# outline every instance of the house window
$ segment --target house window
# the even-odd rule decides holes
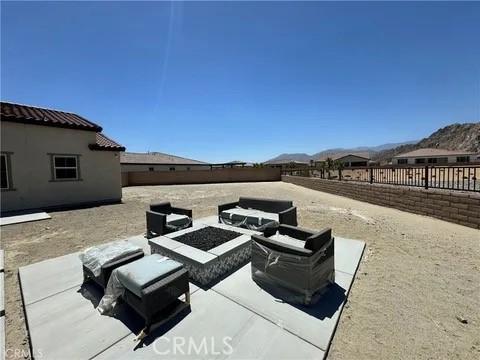
[[[154,171],[154,167],[149,167],[149,171]]]
[[[442,164],[447,164],[448,162],[448,158],[444,157],[440,158],[437,158],[437,163]]]
[[[77,155],[52,155],[53,171],[53,180],[79,180],[79,170],[78,163],[79,163]]]
[[[10,189],[10,185],[11,186],[9,177],[10,175],[9,162],[9,158],[7,154],[1,154],[0,165],[1,185],[1,189],[4,190]]]
[[[438,162],[436,161],[439,159],[435,158],[429,158],[427,159],[429,164],[433,164]]]
[[[408,164],[408,159],[404,158],[401,158],[397,160],[397,163],[401,165]]]
[[[456,160],[458,162],[462,162],[462,163],[466,162],[464,163],[470,162],[470,157],[468,156],[459,156],[461,157],[457,157]]]
[[[171,171],[175,171],[175,167],[170,167],[169,170]]]
[[[424,164],[425,162],[425,158],[416,158],[415,160],[415,164]]]

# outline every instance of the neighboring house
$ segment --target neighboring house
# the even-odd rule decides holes
[[[120,201],[122,197],[119,152],[126,149],[104,135],[100,126],[78,115],[67,112],[0,101],[1,109],[1,213],[12,211],[32,209],[45,209],[70,206],[116,202]]]
[[[121,153],[120,157],[121,169],[122,173],[137,171],[178,171],[201,170],[208,170],[211,168],[211,164],[204,162],[190,159],[168,154],[156,152],[146,153],[136,153],[127,152]]]
[[[392,160],[392,165],[418,165],[439,164],[437,165],[446,164],[465,164],[479,162],[480,160],[480,155],[473,152],[456,151],[434,148],[424,148],[401,154],[394,156]]]
[[[337,154],[333,154],[328,156],[325,156],[315,161],[315,166],[319,166],[323,163],[329,158],[338,163],[342,163],[344,168],[355,167],[364,167],[369,165],[370,159],[370,155],[367,153],[348,153],[350,154],[342,153]]]
[[[120,156],[121,169],[122,173],[132,172],[155,171],[180,171],[203,170],[210,170],[216,168],[221,168],[244,167],[247,163],[239,161],[235,161],[224,163],[209,163],[168,154],[158,152],[140,153],[124,152]]]
[[[264,162],[263,165],[268,167],[285,169],[294,168],[305,168],[310,166],[310,163],[306,162],[290,160],[272,160],[270,161]]]

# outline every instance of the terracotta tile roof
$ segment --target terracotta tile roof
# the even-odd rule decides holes
[[[419,149],[409,152],[401,154],[394,156],[394,158],[414,157],[418,157],[441,156],[445,156],[466,155],[470,155],[475,154],[475,152],[471,152],[459,151],[454,150],[454,151],[450,150],[434,148],[422,148],[424,149]]]
[[[94,144],[90,144],[89,147],[92,150],[115,151],[125,151],[125,147],[117,143],[103,134],[101,133],[96,133],[96,143]]]
[[[13,103],[7,102],[0,102],[0,113],[2,121],[6,121],[30,124],[76,129],[101,132],[102,128],[98,125],[89,121],[82,117],[73,113],[56,110],[37,107]]]
[[[156,152],[148,153],[131,153],[127,152],[121,154],[120,161],[121,164],[175,164],[179,165],[183,164],[190,165],[211,165],[204,162],[172,155],[163,153]]]

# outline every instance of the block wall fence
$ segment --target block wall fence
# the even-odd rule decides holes
[[[311,189],[342,196],[378,205],[390,207],[405,211],[437,218],[477,229],[480,229],[480,194],[446,190],[415,188],[417,187],[387,185],[331,180],[315,178],[283,175],[282,181]]]
[[[235,168],[222,168],[210,170],[180,171],[157,171],[135,172],[126,172],[122,173],[122,186],[157,185],[186,184],[225,183],[232,182],[249,182],[272,181],[281,181],[281,170],[277,168],[265,168],[241,167]]]

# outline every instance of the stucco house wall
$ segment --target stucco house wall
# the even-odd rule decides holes
[[[438,165],[447,164],[453,164],[457,163],[457,157],[464,156],[469,156],[470,158],[470,162],[474,162],[479,161],[480,158],[475,154],[470,154],[472,155],[465,155],[443,156],[439,155],[433,156],[423,156],[407,157],[403,157],[393,158],[392,160],[392,164],[395,165],[419,165],[416,163],[416,159],[421,159],[419,158],[425,159],[425,165],[429,164],[427,159],[432,158],[446,158],[448,159],[447,163],[438,163]],[[398,161],[400,159],[407,159],[407,164],[399,164]]]
[[[122,196],[119,154],[117,151],[97,151],[89,149],[89,144],[95,143],[96,132],[90,131],[1,121],[1,153],[7,153],[10,159],[10,177],[12,181],[11,189],[1,191],[1,212],[29,209],[47,209],[53,207],[120,201]],[[52,169],[52,154],[73,155],[78,155],[80,180],[53,181]]]

